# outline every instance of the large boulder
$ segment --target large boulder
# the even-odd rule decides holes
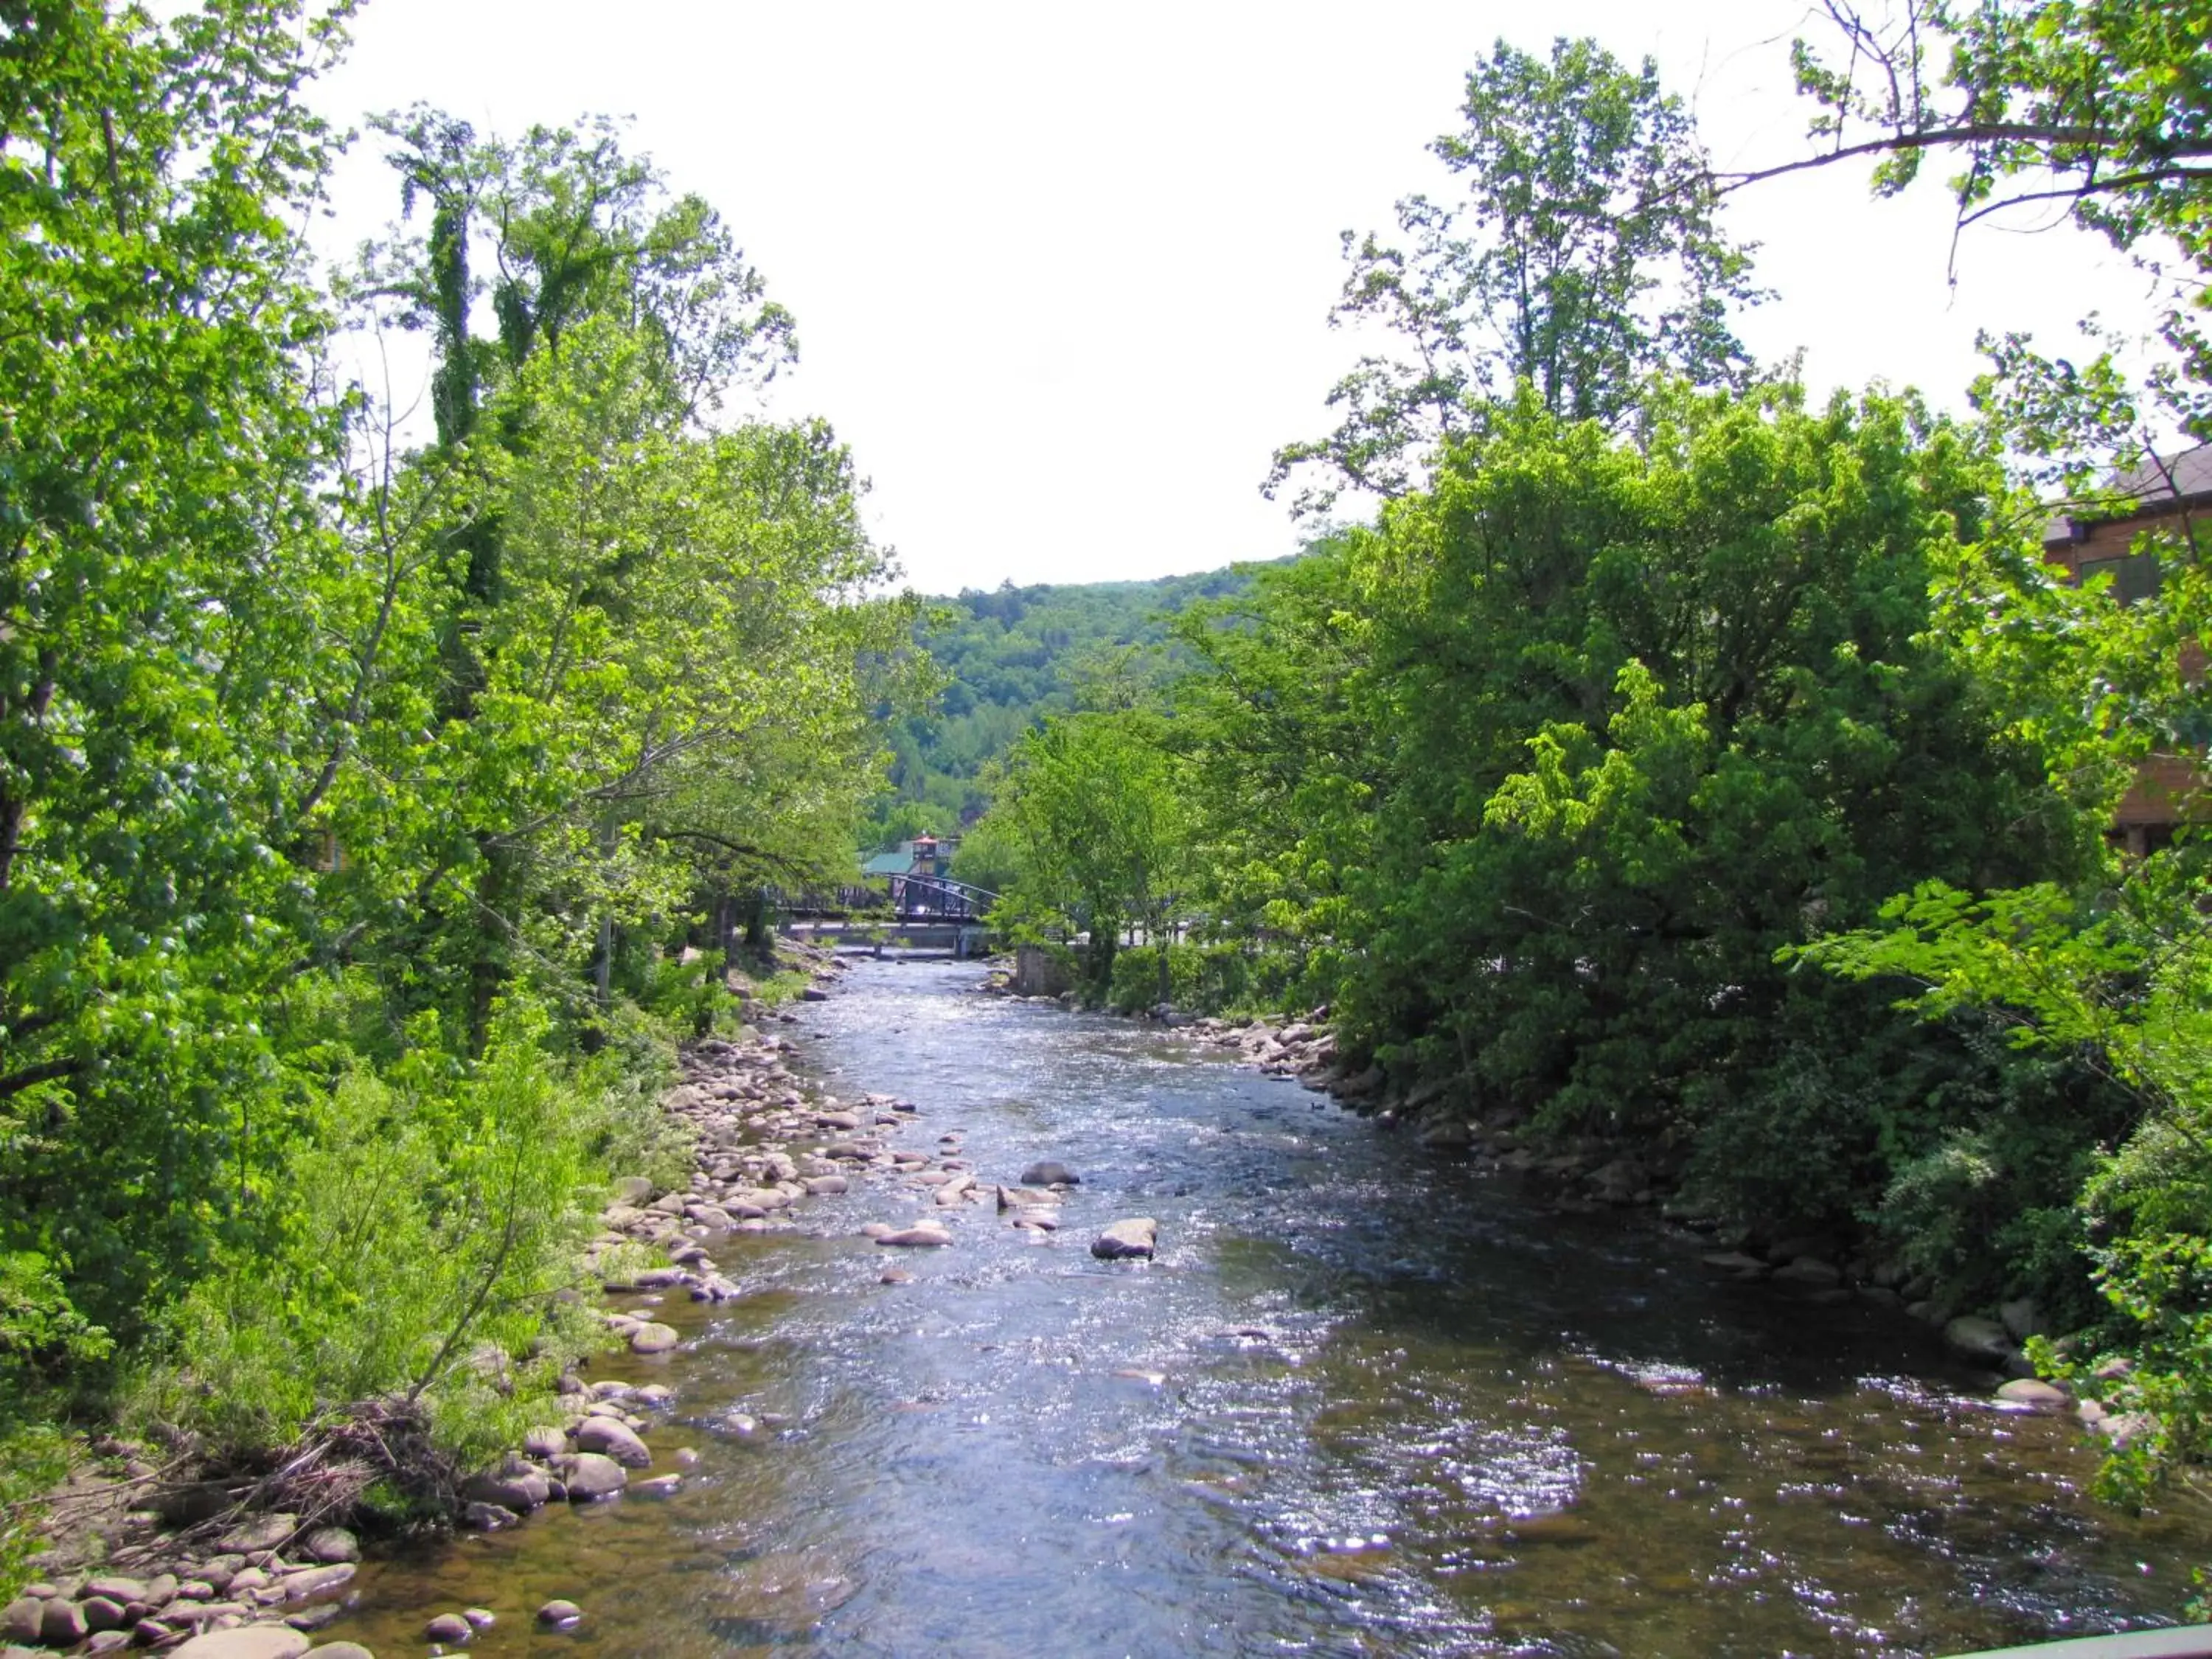
[[[1156,1252],[1158,1222],[1150,1217],[1119,1220],[1108,1226],[1091,1244],[1091,1255],[1101,1259],[1152,1258]]]

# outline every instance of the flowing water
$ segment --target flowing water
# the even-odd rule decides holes
[[[428,1613],[482,1604],[501,1616],[471,1650],[490,1654],[1065,1656],[1218,1655],[1926,1655],[2171,1621],[2212,1535],[2193,1513],[2126,1520],[2090,1502],[2094,1460],[2069,1421],[1994,1410],[1913,1327],[1881,1310],[1811,1305],[1779,1286],[1713,1282],[1697,1250],[1632,1214],[1559,1215],[1462,1164],[1440,1161],[1285,1081],[1260,1077],[1157,1030],[978,995],[973,964],[866,963],[797,1025],[805,1066],[841,1097],[881,1090],[921,1102],[922,1118],[891,1142],[931,1151],[951,1132],[986,1182],[1054,1157],[1082,1176],[1049,1242],[980,1206],[955,1212],[953,1249],[894,1252],[855,1234],[867,1220],[906,1221],[927,1199],[888,1177],[802,1206],[803,1231],[714,1241],[714,1257],[748,1294],[720,1308],[663,1302],[685,1346],[659,1361],[627,1359],[599,1373],[671,1384],[676,1407],[647,1436],[662,1471],[680,1445],[702,1454],[678,1493],[538,1516],[520,1528],[368,1571],[358,1613],[334,1631],[391,1656],[419,1651]],[[1097,1226],[1133,1214],[1161,1223],[1155,1263],[1101,1263],[1086,1249]],[[586,1609],[573,1632],[534,1631],[531,1611],[557,1595]],[[743,1441],[720,1431],[732,1410],[763,1425]]]

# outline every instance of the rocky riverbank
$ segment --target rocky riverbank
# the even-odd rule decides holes
[[[641,1174],[617,1179],[588,1251],[611,1339],[635,1356],[657,1356],[680,1346],[678,1330],[655,1316],[673,1297],[720,1304],[744,1293],[712,1253],[749,1234],[836,1229],[836,1202],[870,1183],[892,1184],[919,1212],[905,1226],[874,1220],[854,1231],[890,1252],[951,1248],[965,1226],[984,1222],[1048,1242],[1081,1187],[1078,1173],[1054,1159],[1027,1162],[1020,1171],[979,1171],[963,1155],[957,1132],[932,1136],[916,1102],[877,1092],[848,1101],[821,1090],[795,1068],[801,1046],[781,1028],[798,1017],[762,1010],[738,1037],[702,1039],[683,1051],[679,1080],[660,1102],[690,1146],[690,1170],[682,1183],[662,1187]],[[119,1554],[137,1576],[86,1571],[41,1582],[6,1611],[7,1659],[41,1651],[99,1653],[133,1647],[176,1651],[191,1659],[362,1659],[367,1650],[343,1641],[313,1647],[313,1636],[343,1619],[362,1543],[330,1513],[244,1512],[235,1502],[226,1523],[162,1526],[155,1510],[140,1513],[141,1537]],[[678,1397],[667,1386],[590,1377],[588,1365],[562,1377],[556,1409],[493,1466],[456,1483],[455,1522],[475,1532],[501,1531],[548,1507],[673,1494],[700,1455],[670,1421]],[[562,1599],[536,1608],[422,1608],[422,1639],[446,1648],[463,1645],[501,1616],[559,1628],[589,1619],[589,1608]],[[1151,1258],[1159,1243],[1153,1218],[1099,1215],[1090,1254],[1107,1261]],[[842,968],[829,952],[803,951],[812,977],[804,999],[828,999]],[[757,1443],[779,1425],[734,1413],[704,1431]],[[155,1491],[156,1504],[190,1492],[212,1492],[205,1480]],[[881,1279],[896,1285],[908,1276],[889,1255]]]

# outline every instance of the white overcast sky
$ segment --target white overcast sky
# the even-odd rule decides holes
[[[635,118],[632,144],[720,209],[800,328],[801,365],[772,392],[771,412],[830,416],[872,481],[868,520],[920,590],[1157,576],[1291,551],[1300,527],[1259,492],[1275,446],[1328,429],[1324,396],[1356,349],[1325,320],[1343,276],[1338,232],[1386,227],[1398,196],[1446,187],[1425,143],[1455,125],[1464,74],[1501,36],[1539,52],[1558,34],[1592,34],[1624,59],[1656,55],[1668,85],[1696,104],[1707,143],[1722,166],[1765,164],[1803,155],[1805,112],[1789,87],[1788,40],[1819,25],[1788,0],[1571,0],[1540,8],[1489,0],[1059,4],[717,0],[368,0],[348,58],[314,97],[339,122],[423,99],[498,134],[598,112]],[[1970,232],[1949,283],[1950,210],[1938,186],[1876,204],[1860,171],[1835,167],[1765,185],[1735,198],[1729,228],[1763,244],[1759,273],[1781,296],[1745,320],[1746,338],[1767,359],[1802,348],[1813,386],[1911,384],[1954,407],[1974,372],[1976,329],[2031,328],[2057,344],[2092,306],[2124,313],[2140,289],[2117,256],[2073,230]],[[366,137],[339,170],[325,244],[341,250],[396,216],[395,183]]]

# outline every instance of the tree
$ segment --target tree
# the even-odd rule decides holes
[[[204,1264],[212,1237],[240,1224],[285,1144],[261,1001],[289,963],[303,888],[294,864],[293,757],[313,748],[325,665],[313,621],[337,586],[317,487],[339,459],[337,411],[318,395],[306,356],[330,326],[293,233],[326,164],[326,131],[295,95],[341,39],[342,13],[263,0],[189,14],[166,26],[87,2],[15,9],[0,66],[0,1252],[31,1251],[55,1265],[70,1302],[120,1335],[142,1331],[150,1305]]]
[[[1166,937],[1180,900],[1187,845],[1184,804],[1168,756],[1148,715],[1125,713],[1059,715],[1024,738],[1010,756],[997,799],[983,822],[988,835],[1011,840],[1018,849],[1016,876],[993,920],[1032,939],[1085,932],[1085,977],[1091,994],[1102,1000],[1109,985],[1120,933],[1134,923],[1146,926],[1155,941]]]
[[[1463,130],[1440,137],[1430,149],[1468,191],[1462,204],[1411,197],[1398,204],[1399,229],[1410,248],[1344,234],[1352,270],[1333,319],[1384,328],[1400,336],[1408,356],[1368,356],[1329,395],[1344,416],[1334,434],[1279,451],[1272,485],[1309,461],[1324,464],[1337,479],[1300,497],[1306,507],[1323,506],[1343,483],[1390,496],[1411,488],[1437,442],[1474,428],[1480,404],[1511,398],[1516,382],[1531,385],[1542,406],[1563,418],[1620,423],[1635,406],[1639,382],[1662,369],[1703,385],[1743,385],[1750,364],[1729,322],[1731,307],[1754,301],[1749,251],[1719,231],[1706,161],[1680,100],[1662,92],[1651,61],[1631,71],[1592,40],[1558,40],[1546,62],[1500,41],[1488,61],[1468,75]]]
[[[1843,0],[1826,9],[1840,40],[1840,60],[1803,39],[1792,46],[1799,88],[1820,106],[1812,125],[1815,155],[1715,179],[1729,191],[1806,168],[1872,159],[1876,193],[1892,196],[1912,183],[1930,153],[1954,157],[1958,229],[2025,207],[2055,207],[2135,258],[2155,282],[2157,328],[2172,356],[2146,382],[2150,398],[2199,439],[2212,438],[2212,343],[2202,320],[2212,268],[2212,6],[2201,0],[2142,6],[2130,0],[2013,0],[1968,6],[1948,0],[1908,0],[1895,15],[1877,20]],[[2130,417],[2113,422],[2112,353],[2103,352],[2085,369],[2036,356],[2015,338],[2000,349],[1996,386],[2014,385],[2057,425],[2028,434],[2031,454],[2046,454],[2055,436],[2096,437],[2098,425],[2063,412],[2083,397],[2105,404],[2100,464],[2141,446],[2142,434]]]
[[[2093,355],[2080,362],[2040,354],[2021,335],[1985,341],[1993,368],[1975,389],[1992,434],[2018,457],[2028,478],[2092,515],[2113,507],[2121,479],[2174,480],[2160,450],[2175,429],[2212,437],[2212,347],[2201,320],[2212,270],[2212,11],[2198,1],[2161,6],[2051,0],[1972,7],[1915,2],[1887,28],[1841,3],[1829,9],[1844,44],[1840,67],[1801,40],[1795,50],[1800,87],[1820,103],[1818,155],[1729,179],[1731,188],[1802,167],[1875,156],[1877,191],[1901,191],[1931,151],[1955,156],[1959,228],[2025,204],[2057,204],[2156,276],[2154,326],[2168,350],[2140,380],[2123,368],[2125,331],[2087,325]],[[2203,1239],[2212,1212],[2212,1167],[2202,1052],[2212,1035],[2212,956],[2204,927],[2207,844],[2186,830],[2177,845],[2053,884],[1929,882],[1898,892],[1875,922],[1810,944],[1804,957],[1939,1022],[1971,1013],[1995,1024],[2020,1053],[2072,1056],[2101,1072],[2134,1109],[2084,1171],[2075,1216],[2107,1307],[2069,1356],[2046,1347],[2041,1363],[2114,1411],[2148,1413],[2150,1427],[2106,1466],[2107,1491],[2140,1501],[2157,1481],[2212,1456],[2212,1265]],[[1939,587],[1941,634],[1996,696],[2012,732],[2037,752],[2052,783],[2098,817],[2109,812],[2145,753],[2200,751],[2207,725],[2200,645],[2212,629],[2212,588],[2197,529],[2185,514],[2148,526],[2133,545],[2158,562],[2157,588],[2123,606],[2103,586],[2069,588],[2033,549],[1998,535],[1966,548]]]

